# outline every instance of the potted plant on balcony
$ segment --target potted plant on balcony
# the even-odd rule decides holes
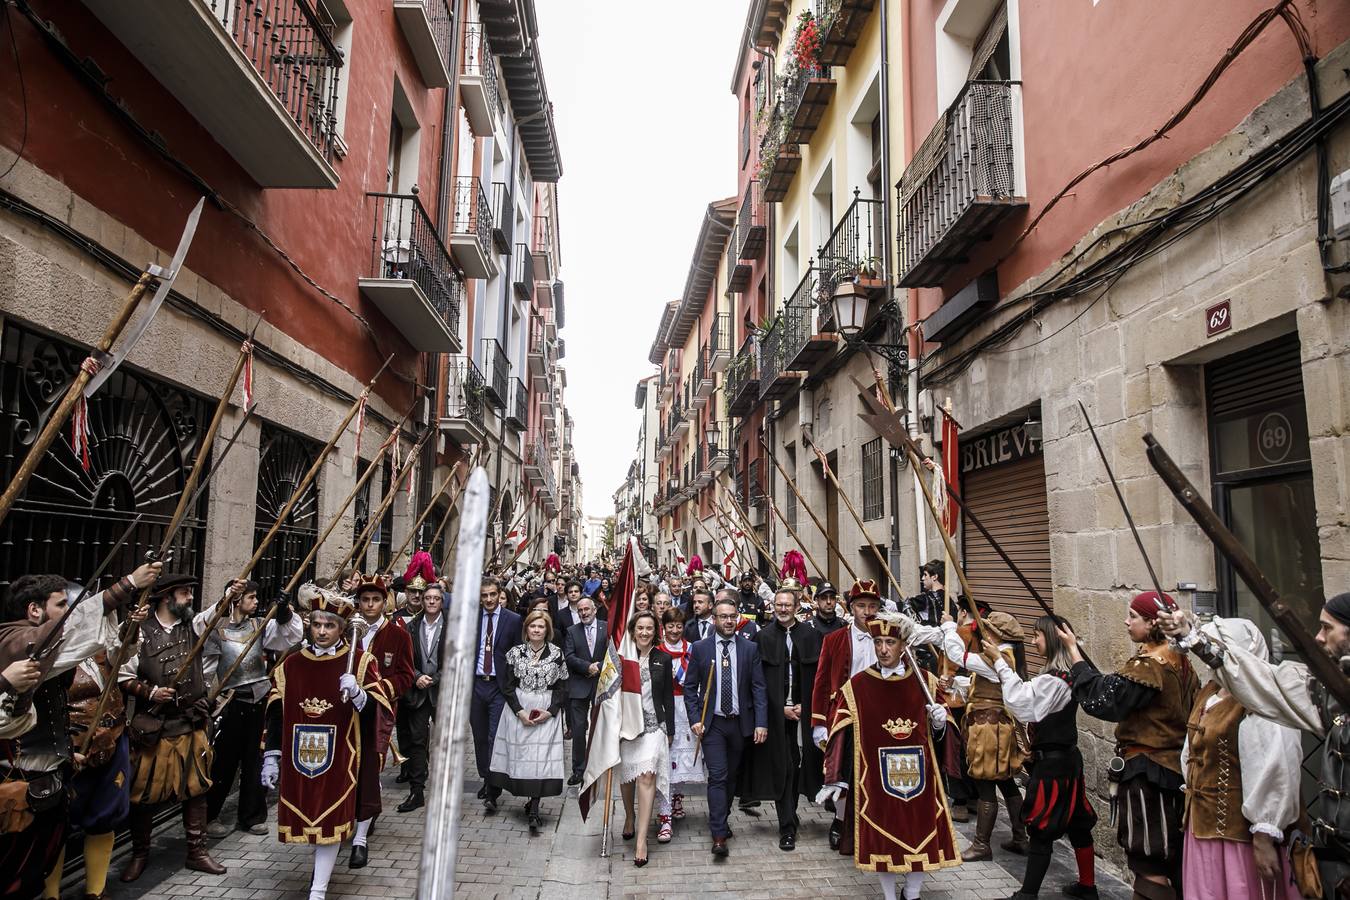
[[[810,78],[809,71],[818,67],[821,48],[821,27],[808,7],[799,14],[792,42],[792,52],[788,67],[795,68],[800,75],[804,69]]]

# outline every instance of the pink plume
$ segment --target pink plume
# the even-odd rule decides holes
[[[704,569],[704,565],[699,555],[695,554],[691,559],[687,567],[686,575],[691,577],[697,573],[701,573]]]
[[[559,556],[555,553],[550,553],[546,560],[545,567],[548,570],[556,572],[560,572],[561,568],[561,562]]]
[[[779,574],[781,578],[792,577],[805,587],[808,582],[804,558],[798,550],[788,550],[784,555],[784,560]]]
[[[417,551],[413,555],[404,576],[405,582],[411,582],[413,578],[419,575],[428,583],[436,580],[435,568],[431,555],[426,551]]]

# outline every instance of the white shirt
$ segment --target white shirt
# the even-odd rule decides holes
[[[1048,674],[1037,675],[1029,681],[1023,681],[1004,659],[1000,658],[993,667],[1000,679],[1004,704],[1009,713],[1019,721],[1025,723],[1040,722],[1050,715],[1067,707],[1072,699],[1072,691],[1068,683],[1062,678]]]
[[[864,629],[860,630],[855,623],[851,623],[850,628],[853,639],[851,658],[850,677],[859,673],[877,662],[874,642],[869,632]]]
[[[363,650],[369,651],[373,640],[385,623],[385,618],[382,616],[372,623],[368,623],[369,627],[361,639],[361,646]]]
[[[437,615],[434,621],[428,617],[423,617],[421,628],[422,652],[423,658],[430,657],[443,626],[443,615]],[[494,634],[494,642],[496,637]]]

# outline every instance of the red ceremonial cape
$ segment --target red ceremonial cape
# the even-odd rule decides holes
[[[883,677],[874,665],[853,676],[842,688],[831,731],[826,782],[839,781],[841,750],[845,729],[852,735],[852,795],[854,831],[853,852],[856,867],[879,872],[931,871],[961,864],[929,730],[924,694],[911,666],[904,676]]]
[[[355,708],[341,697],[339,680],[346,671],[349,649],[345,644],[335,655],[318,657],[308,645],[287,657],[273,674],[273,688],[268,702],[282,704],[282,728],[279,797],[277,810],[278,836],[283,843],[338,844],[352,832],[356,812],[356,790],[361,759],[361,720]],[[358,682],[368,693],[367,703],[377,703],[387,709],[389,705],[375,657],[361,650],[354,671]]]
[[[840,689],[849,680],[852,662],[853,628],[850,624],[829,634],[823,639],[812,694],[812,726],[828,727],[833,720]]]

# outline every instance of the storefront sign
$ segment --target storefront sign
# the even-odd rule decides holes
[[[1230,301],[1226,299],[1206,309],[1206,337],[1209,338],[1231,329],[1232,319]]]
[[[1041,442],[1027,434],[1024,425],[1018,424],[977,438],[963,439],[960,448],[962,473],[969,473],[1002,464],[1017,461],[1038,455],[1042,452]]]

